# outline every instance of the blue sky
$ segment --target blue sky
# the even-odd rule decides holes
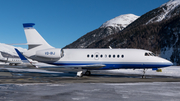
[[[94,30],[98,28],[105,22],[115,17],[123,14],[127,14],[131,13],[140,16],[151,10],[156,8],[170,0],[0,0],[0,43],[5,43],[9,44],[14,43],[26,43],[26,39],[22,25],[24,23],[35,23],[36,25],[34,26],[37,30],[44,38],[49,44],[57,48],[61,48],[71,43],[87,33]],[[27,46],[20,46],[24,48],[27,48]]]

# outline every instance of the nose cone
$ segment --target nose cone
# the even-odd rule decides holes
[[[162,62],[161,60],[162,64],[164,64],[164,67],[172,66],[173,64],[171,61],[161,58]]]

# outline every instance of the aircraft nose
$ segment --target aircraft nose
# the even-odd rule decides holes
[[[170,61],[165,59],[164,58],[162,62],[167,66],[172,66],[174,64]]]

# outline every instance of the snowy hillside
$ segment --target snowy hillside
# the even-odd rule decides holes
[[[27,50],[28,49],[24,49],[20,47],[16,47],[2,43],[0,43],[0,51],[8,53],[12,55],[17,55],[15,50],[13,49],[16,48],[20,51],[23,52]]]
[[[126,15],[121,15],[112,19],[108,21],[103,24],[102,25],[100,28],[105,28],[109,26],[116,27],[124,28],[134,21],[138,18],[140,17],[133,14],[124,14]]]
[[[170,1],[164,4],[159,7],[159,12],[158,10],[159,14],[154,17],[147,22],[146,24],[152,23],[155,22],[159,22],[165,19],[167,20],[168,19],[172,17],[173,16],[177,15],[178,14],[174,13],[176,10],[176,8],[177,10],[180,4],[180,0],[170,0]]]

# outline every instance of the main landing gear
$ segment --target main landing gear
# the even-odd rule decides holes
[[[87,76],[90,76],[91,74],[91,72],[90,71],[86,71],[84,74]]]
[[[86,70],[84,74],[83,71],[81,71],[77,72],[77,77],[83,77],[83,75],[90,76],[91,74],[91,72],[87,70],[87,72]]]

